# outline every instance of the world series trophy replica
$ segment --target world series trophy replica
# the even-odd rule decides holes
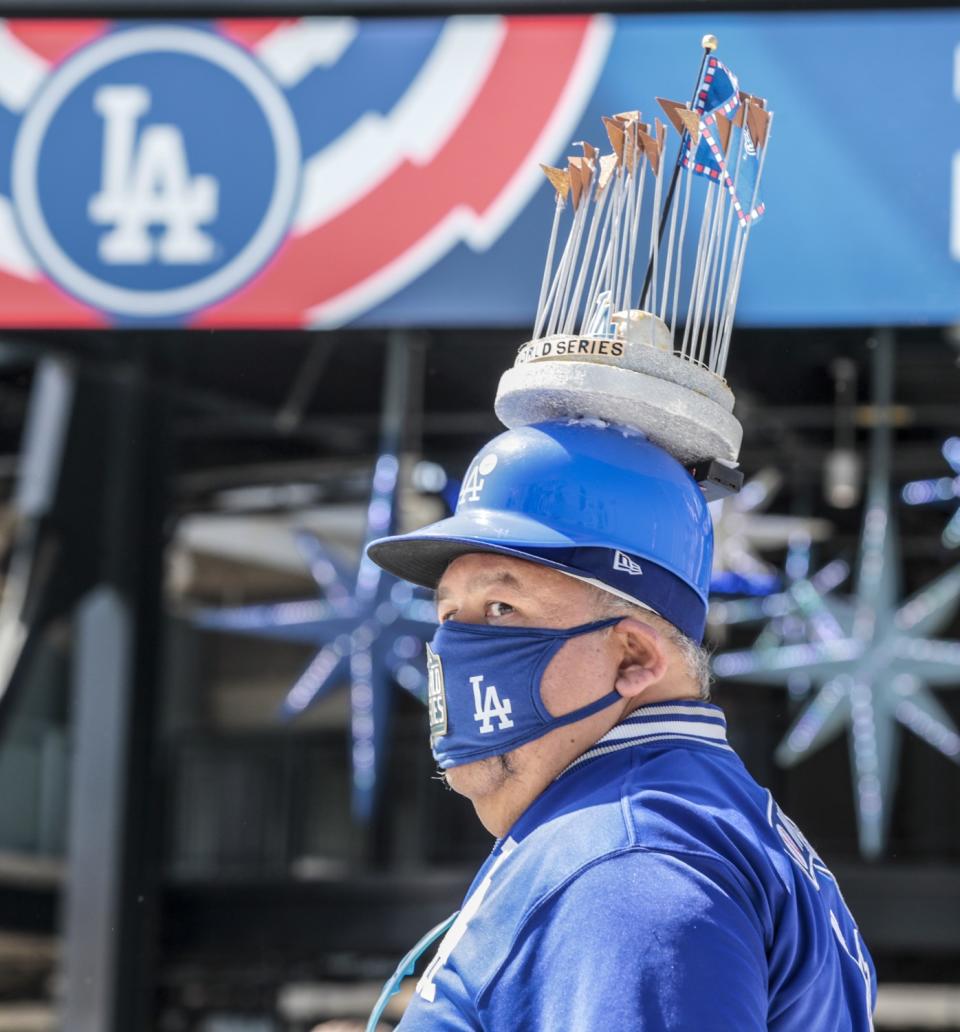
[[[736,76],[715,57],[716,38],[707,35],[692,103],[659,99],[659,104],[681,139],[679,152],[672,169],[665,157],[668,126],[657,117],[650,126],[636,110],[603,119],[612,152],[606,153],[586,142],[564,168],[543,167],[556,192],[556,206],[531,340],[521,346],[514,365],[501,376],[495,406],[497,415],[510,430],[539,422],[581,420],[636,431],[671,454],[689,469],[710,500],[739,490],[743,478],[736,467],[743,430],[733,413],[734,397],[724,378],[749,232],[763,212],[759,189],[772,118],[763,99],[740,90]],[[365,1029],[373,1032],[389,1001],[426,951],[451,928],[457,913],[429,931],[407,954],[384,987]],[[691,213],[701,181],[705,184],[699,226]],[[685,241],[695,231],[698,237],[693,260],[686,260]],[[560,248],[561,227],[569,211],[570,216]]]
[[[513,367],[502,374],[496,399],[496,414],[509,429],[547,420],[592,419],[634,429],[687,465],[710,500],[738,490],[743,478],[736,468],[743,430],[733,411],[735,398],[724,378],[750,228],[764,213],[759,191],[772,120],[764,99],[740,90],[736,76],[715,57],[717,38],[708,34],[691,104],[659,98],[658,103],[681,140],[673,166],[666,160],[667,124],[655,117],[652,126],[635,110],[602,119],[612,151],[604,154],[585,141],[564,169],[542,166],[556,193],[556,206],[531,340],[521,347]],[[701,203],[693,182],[705,182],[699,224],[691,209]],[[695,254],[688,259],[685,244],[694,231],[697,237]],[[566,237],[559,247],[563,222]]]

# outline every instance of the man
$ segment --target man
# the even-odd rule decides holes
[[[468,471],[455,516],[414,533],[373,543],[369,554],[383,567],[416,583],[436,586],[440,626],[429,649],[431,745],[451,787],[468,797],[497,842],[422,978],[400,1027],[406,1031],[459,1030],[572,1032],[690,1030],[857,1032],[870,1029],[876,983],[869,955],[831,873],[768,793],[754,782],[726,742],[724,714],[706,701],[709,679],[702,649],[713,532],[702,493],[687,472],[662,450],[618,427],[546,423],[504,433],[481,450]]]

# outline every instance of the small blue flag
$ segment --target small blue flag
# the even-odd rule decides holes
[[[688,140],[687,151],[682,162],[684,167],[692,167],[695,173],[718,182],[722,177],[722,162],[716,160],[713,149],[703,134],[703,117],[719,112],[730,117],[740,104],[738,80],[734,73],[712,55],[707,62],[693,108],[701,119],[701,136],[695,153],[691,158],[692,139]]]
[[[755,196],[759,165],[759,149],[752,134],[746,110],[741,113],[742,129],[739,148],[731,174],[723,148],[717,119],[733,117],[742,104],[738,81],[734,73],[712,55],[708,60],[694,106],[699,116],[700,137],[694,154],[692,138],[688,139],[687,151],[682,161],[683,166],[712,181],[722,183],[730,194],[735,214],[742,225],[758,220],[764,212],[764,205]]]

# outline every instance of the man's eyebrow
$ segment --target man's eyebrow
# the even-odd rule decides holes
[[[523,587],[519,579],[507,570],[501,570],[490,574],[482,574],[470,579],[466,585],[466,590],[470,591],[497,585],[511,588],[518,591],[523,592]],[[439,585],[435,593],[435,601],[440,602],[450,596],[450,590]]]

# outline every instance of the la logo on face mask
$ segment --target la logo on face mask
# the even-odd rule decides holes
[[[496,730],[503,730],[513,727],[514,723],[509,716],[512,711],[512,706],[509,699],[500,699],[496,686],[492,684],[483,685],[484,678],[482,674],[469,677],[473,690],[475,706],[474,719],[480,724],[479,733],[484,734],[490,733]],[[493,718],[498,720],[498,725],[495,730],[492,723]]]

